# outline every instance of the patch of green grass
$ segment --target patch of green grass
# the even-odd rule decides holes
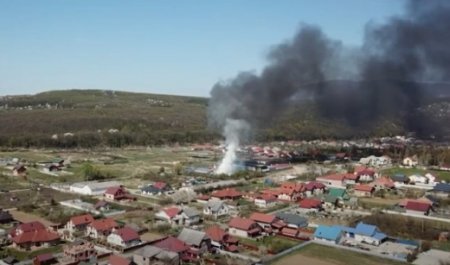
[[[332,247],[315,244],[310,244],[294,252],[271,263],[272,264],[284,264],[282,259],[289,257],[297,255],[302,255],[310,257],[315,258],[333,263],[337,265],[376,265],[380,264],[389,265],[405,265],[409,263],[403,262],[395,261],[372,256],[370,255]]]
[[[30,259],[35,257],[38,255],[46,253],[50,253],[54,254],[62,251],[62,245],[56,245],[58,246],[54,246],[33,251],[23,251],[13,248],[6,248],[0,251],[0,255],[9,256],[14,256],[17,260],[21,261]]]

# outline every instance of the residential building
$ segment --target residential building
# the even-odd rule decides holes
[[[242,193],[233,188],[224,188],[226,189],[217,190],[211,193],[211,197],[214,198],[216,198],[222,200],[236,200],[242,197]]]
[[[180,265],[180,257],[178,253],[160,248],[155,246],[146,246],[143,248],[139,249],[133,253],[133,262],[137,265],[152,265],[156,264],[169,265]]]
[[[228,231],[230,235],[242,237],[256,237],[260,235],[262,231],[262,228],[254,221],[250,219],[238,217],[234,217],[236,218],[231,219],[228,225],[229,226],[229,230]]]
[[[437,183],[433,188],[432,190],[427,193],[429,193],[442,198],[446,198],[450,196],[450,183]]]
[[[205,230],[206,235],[211,239],[211,246],[217,248],[232,252],[237,252],[238,250],[237,246],[238,246],[239,241],[235,238],[229,235],[225,230],[221,228],[217,225],[213,225]]]
[[[92,195],[96,196],[103,195],[106,191],[108,188],[113,187],[121,186],[120,182],[114,181],[101,182],[93,181],[90,181],[86,182],[81,182],[72,184],[69,188],[70,191],[76,193],[84,195]]]
[[[364,184],[358,184],[354,186],[354,195],[358,197],[371,197],[375,189],[372,185]]]
[[[310,197],[320,195],[324,193],[326,188],[325,184],[315,181],[309,181],[305,186],[306,192],[305,190],[306,197]]]
[[[257,207],[262,208],[269,208],[273,207],[277,205],[277,197],[273,196],[275,195],[267,194],[260,194],[262,195],[257,195],[254,199],[254,203]]]
[[[345,237],[354,239],[356,242],[369,244],[378,246],[379,245],[385,240],[387,239],[387,235],[381,232],[376,226],[363,223],[364,222],[359,222],[356,226],[355,228],[347,227],[341,227],[341,228],[344,232]]]
[[[135,263],[134,264],[131,260],[121,256],[112,254],[108,258],[108,265],[134,265]]]
[[[416,155],[415,155],[411,157],[405,157],[402,162],[403,166],[410,167],[416,167],[418,164],[418,159]]]
[[[124,227],[113,231],[112,233],[107,236],[107,242],[112,245],[118,247],[123,248],[127,248],[138,245],[141,243],[140,237],[138,233],[133,229],[129,227]]]
[[[173,191],[170,185],[165,182],[156,182],[152,184],[141,188],[141,193],[145,195],[153,195],[160,196],[158,195],[168,194],[172,192],[174,192]]]
[[[40,222],[34,221],[35,222],[24,223],[20,224],[11,230],[9,235],[12,241],[14,246],[25,249],[31,249],[31,247],[39,247],[41,246],[46,247],[58,244],[60,239],[58,234],[48,229]]]
[[[299,204],[299,207],[303,209],[307,209],[309,211],[320,211],[322,208],[322,202],[320,199],[312,198],[306,198],[302,200],[301,200]]]
[[[76,242],[69,244],[63,246],[63,250],[64,258],[68,262],[65,264],[77,264],[77,262],[79,262],[91,260],[96,259],[97,255],[97,252],[93,243],[86,241],[76,241]]]
[[[405,206],[406,212],[407,214],[418,215],[428,215],[432,207],[429,203],[416,201],[408,201]]]
[[[129,201],[136,200],[136,197],[132,196],[123,186],[114,186],[116,187],[111,187],[107,188],[104,194],[104,196],[106,200],[115,201],[120,201],[125,200]]]
[[[176,206],[167,207],[162,209],[155,214],[156,219],[164,221],[172,225],[186,225],[188,226],[196,224],[200,222],[200,213],[196,210],[192,208],[188,207],[182,208]]]
[[[337,173],[335,174],[331,174],[323,176],[318,177],[317,176],[316,181],[322,183],[328,187],[330,187],[345,188],[348,180],[353,180],[355,176],[353,174],[345,173]]]
[[[204,231],[199,231],[187,228],[183,228],[183,229],[180,233],[177,238],[185,243],[190,246],[192,254],[193,253],[197,253],[195,254],[201,255],[209,251],[209,250],[211,246],[211,240]]]
[[[86,229],[88,225],[94,221],[94,218],[89,214],[83,214],[85,215],[74,216],[70,218],[65,227],[70,233],[77,232],[85,232]]]
[[[255,222],[261,227],[263,228],[266,233],[272,233],[273,229],[278,230],[285,226],[286,224],[284,223],[274,215],[267,214],[263,213],[255,212],[250,215],[249,219],[253,220]]]
[[[111,218],[103,218],[105,219],[101,219],[95,220],[88,225],[87,228],[86,234],[91,238],[96,239],[106,239],[115,229],[119,228],[119,226],[115,220]]]
[[[296,214],[285,212],[278,212],[277,214],[276,212],[276,217],[280,220],[282,220],[286,227],[297,229],[308,227],[308,221],[306,217]]]
[[[187,262],[191,261],[195,259],[196,253],[191,253],[191,247],[183,241],[182,241],[177,238],[170,236],[151,244],[156,247],[157,247],[166,251],[177,253],[182,261],[187,261]]]
[[[337,226],[331,226],[319,225],[315,231],[314,235],[314,239],[317,240],[322,241],[333,244],[338,244],[342,238],[343,234],[342,230]]]
[[[0,224],[4,224],[9,223],[13,221],[14,221],[13,216],[8,212],[10,211],[6,211],[0,208]]]
[[[43,253],[45,254],[40,254],[35,257],[34,257],[33,261],[33,265],[47,265],[56,264],[57,262],[56,258],[50,253]]]
[[[204,207],[203,212],[204,215],[212,216],[215,218],[229,214],[229,207],[223,201],[215,199],[211,200],[209,200]]]

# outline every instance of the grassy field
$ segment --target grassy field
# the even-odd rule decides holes
[[[315,244],[311,244],[295,252],[271,263],[273,265],[294,265],[298,264],[313,265],[362,265],[360,264],[369,265],[377,265],[381,264],[388,265],[406,265],[406,262],[400,262],[389,260],[351,251]]]
[[[422,169],[410,168],[408,168],[394,167],[392,168],[386,169],[381,171],[381,174],[388,175],[403,174],[407,176],[415,174],[418,174],[423,175],[427,173],[430,173],[436,176],[441,180],[450,181],[450,171],[427,170]]]

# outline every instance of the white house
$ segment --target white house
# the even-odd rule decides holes
[[[207,215],[212,216],[215,218],[220,217],[218,216],[228,215],[229,213],[229,208],[223,201],[219,200],[216,200],[212,199],[214,200],[209,200],[205,206],[204,207],[203,211],[204,215]]]
[[[269,208],[273,207],[277,205],[277,199],[275,196],[268,194],[263,194],[254,198],[254,203],[257,207],[262,208]]]
[[[184,209],[174,206],[170,207],[168,207],[161,210],[155,214],[156,219],[161,220],[167,222],[172,225],[191,225],[196,224],[200,222],[200,213],[196,210],[188,207],[182,208]]]
[[[359,163],[370,166],[380,167],[387,166],[392,164],[392,161],[390,157],[386,156],[381,156],[379,157],[371,155],[372,156],[370,156],[363,158],[360,159]]]
[[[403,159],[402,164],[403,166],[410,167],[416,167],[418,164],[418,160],[417,156],[413,156],[411,157],[407,157]]]
[[[87,182],[80,182],[72,184],[69,188],[69,191],[72,192],[84,195],[92,195],[96,196],[99,195],[103,195],[108,188],[113,187],[121,186],[120,182],[114,181],[100,182],[94,181],[91,181]]]
[[[126,227],[119,229],[114,231],[114,232],[107,236],[107,242],[112,245],[115,246],[123,248],[127,248],[140,244],[141,242],[140,238],[137,232],[133,229],[128,227]]]

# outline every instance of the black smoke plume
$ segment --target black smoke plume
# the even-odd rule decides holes
[[[356,48],[345,47],[341,42],[328,38],[317,26],[303,25],[295,36],[289,41],[274,47],[268,55],[268,64],[260,74],[246,72],[229,81],[218,83],[212,88],[209,109],[209,120],[211,125],[217,128],[224,128],[228,119],[241,120],[255,127],[264,126],[294,102],[307,98],[315,101],[323,117],[341,120],[352,126],[359,126],[392,116],[404,118],[404,126],[409,130],[422,134],[435,130],[423,115],[418,113],[418,108],[437,96],[437,90],[429,87],[431,82],[448,82],[450,78],[450,0],[436,0],[407,2],[404,15],[392,18],[383,25],[366,24],[363,46]],[[449,94],[444,88],[444,94]]]

